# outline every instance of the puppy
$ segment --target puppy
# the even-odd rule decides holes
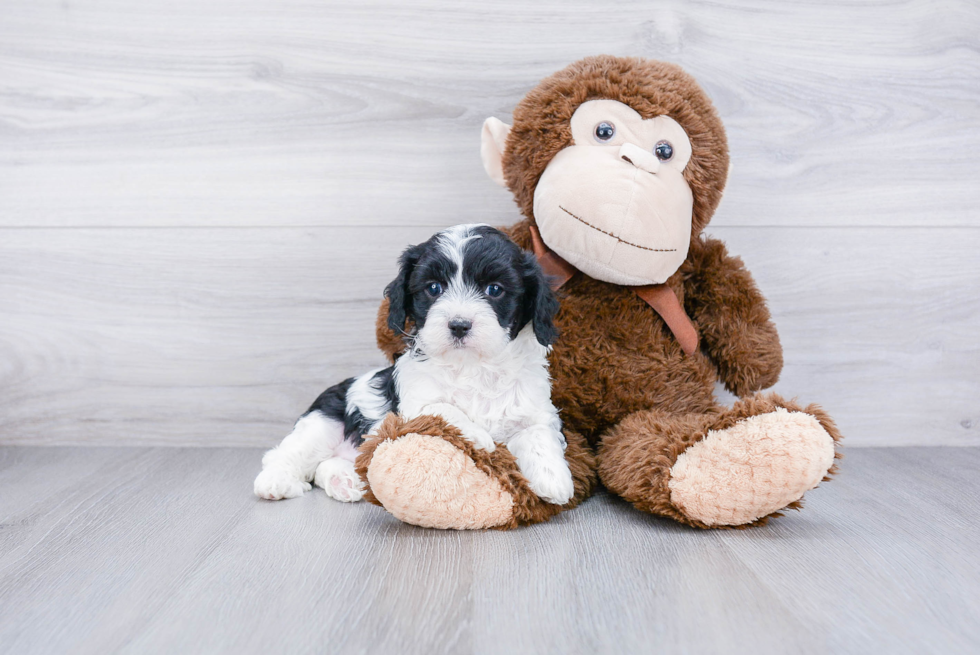
[[[297,497],[311,488],[311,481],[337,501],[360,501],[364,490],[353,466],[359,444],[372,434],[390,411],[409,419],[422,415],[440,415],[476,446],[492,452],[499,443],[509,448],[534,493],[550,503],[565,504],[574,494],[572,478],[564,457],[565,441],[557,411],[553,404],[546,356],[557,335],[553,320],[559,305],[535,259],[499,231],[485,225],[461,225],[446,230],[401,254],[399,275],[384,290],[390,304],[388,326],[405,337],[408,349],[393,366],[348,379],[322,393],[278,447],[264,454],[263,469],[254,482],[254,494],[270,500]],[[404,333],[407,318],[411,327]]]

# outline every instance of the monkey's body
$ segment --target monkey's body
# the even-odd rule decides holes
[[[705,338],[701,342],[701,348],[692,355],[685,354],[661,317],[629,288],[600,281],[578,273],[558,291],[561,307],[555,321],[562,337],[555,344],[549,360],[553,382],[552,397],[567,428],[583,435],[593,447],[598,446],[604,433],[634,412],[650,409],[673,413],[700,413],[713,411],[716,406],[713,391],[719,371],[705,353]],[[699,310],[708,310],[689,276],[694,267],[688,263],[667,281],[682,303]],[[766,343],[771,352],[758,354],[769,363],[760,382],[752,391],[769,386],[778,376],[781,360],[778,338],[771,323],[766,321],[755,328],[775,337]],[[530,249],[530,238],[525,221],[507,230],[518,245]],[[724,248],[718,241],[711,245]]]
[[[555,322],[562,335],[550,356],[553,383],[552,396],[567,429],[580,434],[598,451],[598,475],[606,487],[642,509],[700,527],[720,525],[748,525],[765,521],[775,510],[798,506],[795,498],[759,514],[743,496],[767,495],[766,484],[756,487],[733,484],[733,494],[719,503],[720,513],[744,515],[751,520],[728,523],[715,512],[699,512],[697,516],[676,506],[683,493],[671,500],[672,469],[679,456],[711,430],[723,430],[742,418],[771,415],[779,408],[815,417],[835,439],[840,437],[828,416],[816,406],[805,408],[774,395],[744,399],[731,409],[719,405],[713,393],[716,379],[738,396],[746,397],[777,382],[782,365],[782,350],[763,298],[740,260],[730,257],[721,241],[702,238],[693,242],[687,261],[667,282],[700,329],[700,348],[691,355],[685,353],[661,317],[630,288],[576,274],[559,291],[561,308]],[[799,476],[806,487],[822,480],[832,462],[833,449],[813,449],[796,462],[784,462],[784,472]],[[526,220],[508,231],[520,246],[531,249]],[[770,435],[762,435],[762,451],[784,447]],[[730,464],[749,466],[748,460],[733,462],[728,458],[708,474],[713,477]],[[735,455],[736,460],[749,454],[750,447]],[[767,464],[780,457],[767,455]],[[739,442],[734,450],[748,446]],[[729,451],[726,444],[716,450]]]
[[[499,124],[485,129],[482,155],[490,177],[507,183],[527,219],[506,230],[523,249],[532,250],[531,225],[538,227],[545,245],[580,269],[558,291],[561,307],[555,322],[561,334],[550,356],[553,402],[560,412],[568,445],[566,456],[575,481],[576,497],[561,509],[531,495],[504,452],[484,453],[439,427],[427,426],[425,436],[433,447],[421,453],[416,441],[399,439],[417,428],[391,418],[358,459],[358,470],[370,486],[384,478],[384,488],[409,489],[391,498],[367,497],[408,522],[427,526],[426,507],[443,507],[463,487],[452,471],[467,466],[478,474],[466,479],[467,502],[460,504],[460,528],[471,523],[472,493],[498,502],[502,494],[512,501],[513,513],[499,528],[536,522],[575,505],[591,493],[597,472],[605,487],[641,509],[699,527],[742,527],[762,523],[782,510],[798,507],[803,494],[832,473],[839,433],[830,418],[816,405],[804,407],[775,395],[752,395],[776,382],[782,366],[782,349],[764,300],[741,261],[728,255],[722,243],[701,235],[720,199],[729,168],[724,130],[707,97],[690,77],[672,65],[641,60],[598,57],[580,61],[540,83],[515,109],[513,130]],[[665,283],[691,318],[701,340],[696,351],[687,355],[660,315],[637,294],[635,285]],[[617,151],[584,141],[579,108],[595,98],[615,101],[586,107],[602,142],[615,122],[629,136]],[[663,144],[663,133],[670,133],[676,152],[691,152],[690,161],[636,162],[637,145]],[[731,408],[721,407],[713,397],[716,380],[742,398]],[[404,347],[379,321],[379,345],[392,357]],[[658,249],[665,244],[687,253],[678,268],[659,258]],[[574,179],[595,161],[610,181]],[[380,442],[387,441],[384,463],[371,461]],[[574,167],[556,154],[576,147]],[[676,242],[678,224],[690,232],[690,243]],[[652,195],[645,197],[630,182],[640,177]],[[547,182],[542,174],[557,159],[564,160]],[[603,122],[595,107],[617,117]],[[685,194],[693,194],[693,202],[673,202]],[[606,189],[617,189],[618,196],[605,198]],[[663,241],[653,228],[663,224]],[[547,225],[534,217],[547,212]],[[576,215],[558,201],[576,206]]]

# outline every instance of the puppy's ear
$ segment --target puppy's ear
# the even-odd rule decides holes
[[[410,246],[401,255],[399,261],[399,271],[395,279],[385,287],[384,295],[389,301],[389,310],[387,322],[389,328],[400,336],[405,333],[405,322],[411,310],[411,296],[408,289],[408,282],[414,268],[421,256],[421,249],[417,246]]]
[[[559,308],[559,303],[534,255],[530,253],[523,253],[523,275],[524,291],[521,328],[530,321],[537,340],[543,346],[551,346],[558,337],[558,331],[554,324],[554,318]]]

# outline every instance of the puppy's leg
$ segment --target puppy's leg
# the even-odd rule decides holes
[[[325,460],[317,466],[314,479],[314,484],[323,489],[329,497],[342,502],[355,502],[362,499],[364,491],[364,485],[355,470],[354,462],[358,454],[358,447],[353,441],[345,440],[337,448],[330,459]]]
[[[320,463],[333,457],[335,449],[344,441],[344,427],[342,423],[315,410],[303,416],[296,424],[291,434],[287,436],[279,446],[267,452],[262,459],[263,469],[255,480],[253,489],[256,496],[271,500],[297,497],[311,489],[310,481]]]
[[[545,501],[559,505],[564,505],[574,496],[574,486],[571,473],[564,455],[565,441],[563,435],[547,425],[535,424],[521,431],[506,444],[508,449],[515,456],[519,468],[526,479],[532,491]]]
[[[495,449],[495,444],[489,433],[469,419],[463,411],[448,403],[435,403],[423,406],[417,415],[431,415],[440,416],[462,432],[462,436],[479,448],[492,453]]]

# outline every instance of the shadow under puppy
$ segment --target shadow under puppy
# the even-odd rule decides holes
[[[372,371],[329,388],[320,395],[279,446],[263,455],[263,469],[254,482],[254,494],[270,500],[298,497],[311,488],[311,481],[337,501],[360,501],[365,490],[353,464],[363,439],[376,433],[389,412],[408,420],[423,416],[440,416],[478,449],[493,453],[497,444],[506,445],[531,490],[546,502],[562,505],[572,499],[575,489],[564,453],[566,445],[557,411],[552,403],[547,354],[558,334],[552,321],[559,305],[533,255],[520,249],[504,233],[485,225],[460,225],[446,230],[401,254],[399,275],[384,290],[389,302],[388,325],[403,336],[409,348],[390,367]]]

